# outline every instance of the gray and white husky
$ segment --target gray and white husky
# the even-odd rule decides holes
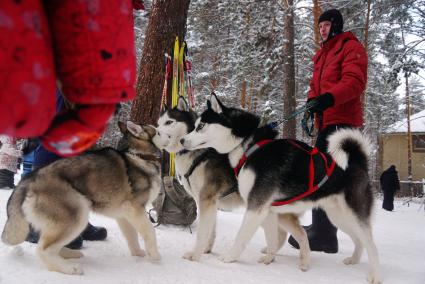
[[[197,117],[196,113],[190,110],[184,98],[180,97],[178,100],[178,105],[172,109],[166,109],[161,115],[158,121],[157,136],[162,138],[165,144],[162,148],[169,152],[176,152],[175,163],[176,173],[187,192],[191,194],[197,202],[199,210],[199,225],[196,243],[192,250],[184,254],[184,258],[195,261],[199,260],[202,254],[210,252],[214,243],[217,212],[217,208],[224,208],[231,209],[244,204],[237,189],[237,182],[233,170],[230,165],[227,155],[217,153],[214,149],[202,149],[191,151],[184,149],[180,141],[183,137],[194,129]],[[270,231],[274,234],[278,235],[279,244],[279,248],[282,247],[286,238],[286,231],[280,230],[277,226],[277,216],[271,215],[263,225],[264,226],[272,227],[264,232]],[[284,216],[285,220],[292,224],[296,222],[295,227],[298,224],[298,232],[303,233],[304,231],[298,223],[297,219],[290,216]],[[270,253],[259,259],[259,261],[268,264],[275,258]],[[304,265],[302,269],[306,268],[309,265]],[[266,233],[266,241],[269,237]],[[267,248],[263,251],[267,252]]]
[[[359,263],[364,246],[368,254],[370,271],[368,277],[369,283],[380,283],[378,253],[372,236],[371,223],[371,214],[373,203],[373,197],[369,181],[367,160],[369,151],[369,141],[357,130],[345,129],[337,132],[329,137],[329,152],[336,163],[335,169],[320,189],[303,198],[283,206],[271,206],[274,201],[291,198],[304,193],[309,186],[309,165],[311,157],[308,153],[287,139],[272,140],[267,144],[252,153],[247,159],[240,171],[238,179],[239,192],[247,204],[247,210],[233,246],[228,253],[219,258],[226,263],[236,261],[255,232],[271,211],[278,214],[287,213],[301,213],[314,207],[323,208],[332,222],[351,237],[355,245],[354,253],[343,261],[346,265]],[[266,126],[259,128],[260,118],[240,109],[225,107],[213,93],[208,103],[208,107],[197,120],[195,129],[181,140],[186,149],[200,149],[210,147],[228,155],[230,163],[235,168],[248,148],[265,139],[273,139],[277,132]],[[321,176],[325,171],[319,169],[315,177]],[[306,236],[302,234],[303,242],[308,242]]]
[[[22,179],[8,200],[7,211],[8,218],[2,234],[2,242],[11,245],[16,245],[24,241],[29,231],[29,223],[40,232],[40,239],[37,248],[37,253],[49,270],[70,274],[83,274],[81,265],[64,260],[68,258],[78,258],[82,256],[81,252],[63,247],[77,237],[87,225],[90,210],[115,219],[127,241],[132,256],[144,256],[145,252],[139,245],[137,231],[143,236],[148,256],[152,260],[156,261],[160,259],[154,229],[145,212],[145,205],[153,201],[158,195],[161,182],[161,171],[160,164],[161,150],[155,146],[156,132],[155,127],[138,125],[131,122],[119,124],[124,136],[120,142],[119,150],[108,148],[90,152],[79,156],[59,160],[30,174]]]

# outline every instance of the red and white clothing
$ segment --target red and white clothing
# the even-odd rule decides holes
[[[49,149],[61,155],[73,155],[84,150],[93,144],[103,131],[107,122],[115,110],[117,103],[133,99],[135,95],[134,87],[136,66],[133,24],[133,0],[97,0],[85,1],[63,0],[40,0],[18,1],[5,0],[0,3],[0,133],[16,137],[30,137],[41,136],[42,143]],[[55,118],[56,84],[58,79],[61,84],[61,91],[68,101],[78,106],[74,109],[65,111]]]
[[[15,173],[17,172],[17,168],[18,160],[21,155],[21,151],[17,149],[16,139],[8,136],[2,135],[0,135],[0,170],[5,169]]]

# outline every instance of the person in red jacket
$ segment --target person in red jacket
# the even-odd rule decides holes
[[[313,56],[314,69],[308,94],[308,104],[314,106],[308,111],[315,116],[315,125],[318,130],[318,134],[315,145],[320,151],[326,152],[328,145],[327,139],[329,135],[341,128],[350,127],[358,128],[363,126],[363,116],[362,95],[366,87],[368,58],[365,48],[351,32],[343,32],[343,18],[340,12],[334,8],[323,13],[319,18],[318,22],[322,43],[321,49]],[[312,214],[312,225],[305,227],[308,237],[311,250],[329,253],[338,253],[337,230],[328,219],[326,213],[320,209],[313,209]],[[293,247],[299,248],[298,244],[291,235],[289,242]]]
[[[133,7],[143,8],[143,2],[134,0],[88,1],[61,0],[63,1],[49,0],[19,1],[5,0],[0,3],[0,133],[18,138],[39,137],[45,149],[62,156],[69,156],[79,154],[93,145],[102,133],[108,120],[114,112],[118,103],[133,99],[135,95],[135,75],[136,65],[134,41]],[[59,80],[62,94],[73,104],[73,109],[68,109],[56,115],[55,108],[57,82]]]

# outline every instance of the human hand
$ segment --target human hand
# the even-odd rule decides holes
[[[314,113],[326,111],[325,110],[330,107],[334,105],[334,99],[331,93],[325,93],[317,97],[311,99],[307,102],[306,106],[308,109],[310,113]]]

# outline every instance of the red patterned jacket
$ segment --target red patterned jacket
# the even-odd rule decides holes
[[[72,155],[82,151],[94,143],[103,131],[106,123],[114,111],[117,103],[135,98],[134,86],[135,80],[135,61],[132,0],[88,1],[60,0],[34,1],[0,1],[0,134],[6,134],[16,137],[31,137],[41,135],[42,142],[49,149],[61,155]],[[52,123],[55,114],[56,86],[57,79],[61,84],[62,94],[72,103],[77,105],[76,109],[59,114]]]

